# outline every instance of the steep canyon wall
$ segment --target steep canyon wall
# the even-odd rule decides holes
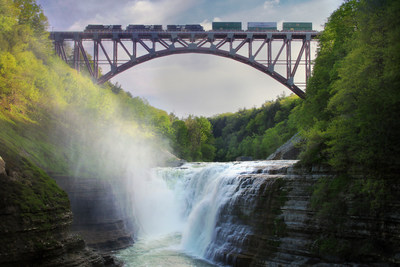
[[[71,231],[82,236],[89,247],[104,252],[125,248],[129,246],[133,243],[134,229],[132,214],[124,210],[130,201],[124,201],[124,198],[128,198],[127,192],[122,190],[123,186],[118,186],[118,180],[112,182],[94,178],[93,179],[54,175],[53,176],[59,186],[66,191],[69,197],[74,218],[71,229]]]
[[[400,243],[400,203],[398,199],[394,199],[386,209],[383,217],[345,215],[341,218],[336,219],[342,223],[342,228],[331,227],[329,222],[319,220],[310,202],[314,186],[319,179],[333,179],[333,174],[322,168],[315,167],[311,170],[297,169],[290,167],[266,170],[261,167],[252,173],[243,174],[239,176],[242,195],[234,199],[222,208],[218,218],[216,235],[210,249],[214,252],[210,254],[216,261],[234,266],[336,266],[395,266],[400,264],[400,253],[398,244]],[[358,255],[352,255],[352,251],[358,251]],[[360,250],[362,246],[366,248]]]
[[[16,165],[11,165],[12,161],[4,161],[0,156],[0,194],[1,198],[0,207],[0,266],[105,266],[105,260],[98,254],[87,248],[82,238],[72,234],[69,229],[72,222],[72,216],[67,195],[55,185],[54,181],[40,170],[26,162]]]

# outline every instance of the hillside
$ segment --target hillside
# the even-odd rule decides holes
[[[261,108],[244,109],[237,112],[218,115],[209,119],[213,127],[213,135],[215,139],[216,154],[215,161],[230,161],[234,160],[238,157],[249,157],[255,159],[265,159],[279,147],[292,137],[297,131],[295,124],[289,120],[289,116],[293,109],[300,104],[302,100],[293,94],[292,96],[286,97],[283,96],[274,101],[266,101]]]
[[[170,123],[168,114],[151,106],[144,100],[132,96],[110,83],[100,87],[93,84],[90,78],[78,73],[53,55],[47,31],[47,20],[34,1],[26,0],[20,1],[0,0],[0,158],[0,178],[2,183],[0,209],[1,224],[0,229],[1,236],[0,265],[13,266],[22,264],[57,265],[101,265],[103,261],[101,257],[86,249],[82,239],[72,236],[69,231],[72,218],[68,196],[49,175],[105,179],[122,175],[126,170],[129,158],[133,168],[141,169],[165,163],[170,156],[162,151],[169,151]]]

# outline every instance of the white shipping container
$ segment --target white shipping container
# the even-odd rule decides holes
[[[276,28],[277,26],[277,22],[248,22],[248,28]]]

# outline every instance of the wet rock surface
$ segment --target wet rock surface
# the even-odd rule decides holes
[[[103,253],[128,247],[133,243],[134,228],[132,224],[133,220],[129,215],[124,212],[119,202],[122,196],[113,192],[113,186],[110,182],[98,179],[87,179],[53,175],[59,186],[66,191],[70,200],[74,219],[72,224],[71,231],[82,236],[88,246]]]
[[[39,171],[31,170],[8,169],[3,160],[5,171],[0,172],[0,181],[1,185],[0,192],[0,266],[104,266],[105,263],[103,257],[86,247],[84,241],[79,237],[70,233],[69,228],[72,222],[72,214],[66,194],[60,190],[50,178]]]
[[[233,266],[378,266],[396,266],[400,265],[399,249],[396,244],[400,242],[400,217],[399,200],[392,200],[392,207],[388,207],[384,217],[348,216],[344,217],[346,229],[340,232],[329,233],[330,229],[316,219],[315,212],[310,206],[311,190],[314,184],[322,177],[333,176],[324,167],[315,167],[309,171],[290,168],[257,171],[253,173],[240,175],[242,194],[234,199],[221,210],[217,224],[215,242],[209,255],[216,261]],[[386,247],[383,253],[376,252],[368,253],[363,258],[345,258],[332,255],[323,255],[317,249],[318,238],[327,233],[334,235],[337,239],[362,244],[363,240],[368,240],[372,238]]]

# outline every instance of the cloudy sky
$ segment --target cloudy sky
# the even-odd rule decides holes
[[[283,93],[288,95],[292,92],[268,76],[248,66],[229,59],[208,55],[187,55],[175,55],[157,59],[138,65],[114,77],[111,81],[120,83],[125,90],[130,91],[133,95],[145,98],[151,105],[169,112],[173,112],[180,117],[185,117],[191,114],[202,116],[208,116],[228,112],[234,112],[241,108],[258,107],[268,100],[272,100]],[[312,22],[314,30],[322,30],[328,16],[339,7],[343,0],[36,0],[42,7],[50,23],[50,30],[60,31],[67,30],[83,30],[87,24],[120,24],[124,26],[130,24],[170,24],[202,24],[206,29],[210,29],[212,21],[241,21],[243,26],[249,22],[276,21],[280,27],[282,21],[301,21]]]

